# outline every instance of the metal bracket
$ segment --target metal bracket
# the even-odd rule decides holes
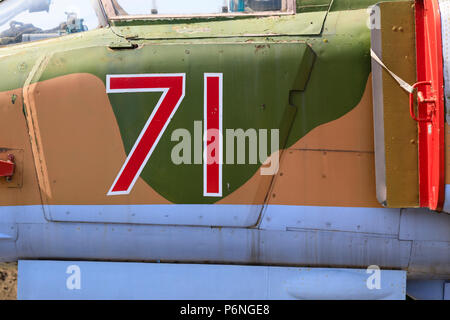
[[[426,117],[422,118],[416,116],[414,108],[414,94],[412,91],[409,95],[410,99],[410,114],[413,120],[420,122],[432,122],[432,117],[436,110],[436,99],[433,94],[430,98],[424,98],[424,91],[418,90],[417,94],[418,106],[418,110],[422,104],[426,104],[428,109],[425,109]],[[416,89],[420,85],[427,85],[432,86],[432,83],[429,81],[421,81],[414,84],[411,88]],[[424,112],[417,111],[419,114]]]

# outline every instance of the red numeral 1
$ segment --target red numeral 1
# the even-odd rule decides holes
[[[222,197],[222,171],[223,149],[222,124],[223,94],[223,74],[219,73],[204,73],[204,146],[203,150],[204,154],[203,164],[204,186],[204,197]]]
[[[140,174],[144,168],[161,137],[184,97],[185,93],[185,74],[141,74],[137,75],[107,75],[106,84],[107,93],[144,92],[163,92],[161,97],[141,132],[126,160],[110,189],[107,195],[129,194]]]

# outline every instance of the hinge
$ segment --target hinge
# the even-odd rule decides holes
[[[138,47],[138,45],[136,44],[121,38],[120,40],[117,40],[110,43],[108,47],[111,49],[134,49]]]
[[[426,109],[425,111],[426,117],[422,118],[416,116],[414,108],[414,95],[412,91],[410,94],[410,114],[413,119],[418,122],[431,122],[432,118],[436,111],[436,98],[433,91],[431,92],[431,96],[427,98],[425,97],[426,91],[417,90],[417,94],[418,108],[418,113],[420,114],[419,110],[421,110],[421,105],[426,105]],[[411,88],[416,89],[420,85],[425,85],[432,86],[432,83],[429,81],[421,81],[414,84]]]

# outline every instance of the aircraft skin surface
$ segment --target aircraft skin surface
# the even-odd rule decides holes
[[[52,39],[0,48],[0,155],[15,154],[17,168],[11,181],[0,180],[0,261],[15,261],[19,259],[71,259],[125,261],[150,261],[366,268],[370,265],[407,270],[410,277],[449,279],[450,275],[450,215],[421,209],[401,209],[383,208],[376,199],[370,42],[367,7],[378,2],[374,0],[334,0],[330,8],[327,0],[297,1],[296,15],[237,18],[195,18],[183,20],[139,20],[113,21],[108,27]],[[221,192],[205,196],[205,165],[194,159],[208,110],[205,101],[207,75],[221,79],[223,159],[219,183]],[[261,175],[261,163],[227,163],[227,129],[252,129],[268,131],[268,149],[270,153],[271,130],[279,129],[279,167],[275,175]],[[147,161],[122,192],[115,193],[114,184],[127,169],[125,165],[138,148],[136,144],[156,107],[171,99],[179,103],[173,110]],[[192,163],[175,164],[171,159],[173,148],[180,142],[171,135],[176,129],[186,129],[193,138],[190,146]],[[133,79],[146,76],[174,85],[135,90]],[[122,89],[115,89],[115,78],[128,77]],[[450,184],[450,172],[446,171],[446,184]]]

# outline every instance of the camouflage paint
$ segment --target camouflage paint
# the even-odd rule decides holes
[[[202,76],[204,72],[224,72],[224,128],[281,129],[285,149],[289,148],[316,127],[339,118],[353,109],[361,100],[370,71],[370,32],[366,24],[368,14],[363,8],[376,1],[334,1],[329,13],[322,11],[300,13],[294,16],[242,19],[223,21],[197,21],[187,24],[182,21],[158,22],[154,24],[140,21],[123,22],[114,27],[96,30],[70,36],[0,49],[0,63],[2,71],[10,76],[0,81],[0,91],[14,90],[28,84],[54,79],[71,74],[89,73],[104,82],[107,74],[131,73],[187,73],[186,97],[142,174],[141,178],[164,198],[174,203],[216,203],[220,198],[203,198],[202,193],[202,165],[174,165],[170,160],[170,151],[176,143],[170,141],[170,133],[177,128],[193,129],[193,121],[202,120],[203,88]],[[109,99],[119,127],[124,148],[128,154],[158,98],[158,94],[133,94],[109,94]],[[240,188],[259,170],[259,165],[223,165],[224,199]],[[39,72],[30,74],[37,61],[44,59],[46,64],[37,67]],[[130,44],[138,46],[127,49],[110,49],[120,47],[125,48]],[[35,108],[39,119],[39,104]],[[188,26],[192,32],[184,32]],[[55,101],[55,107],[63,101]],[[264,189],[267,194],[270,183]],[[106,193],[110,185],[104,185]],[[75,164],[60,164],[69,167]],[[71,200],[76,203],[76,196]]]

